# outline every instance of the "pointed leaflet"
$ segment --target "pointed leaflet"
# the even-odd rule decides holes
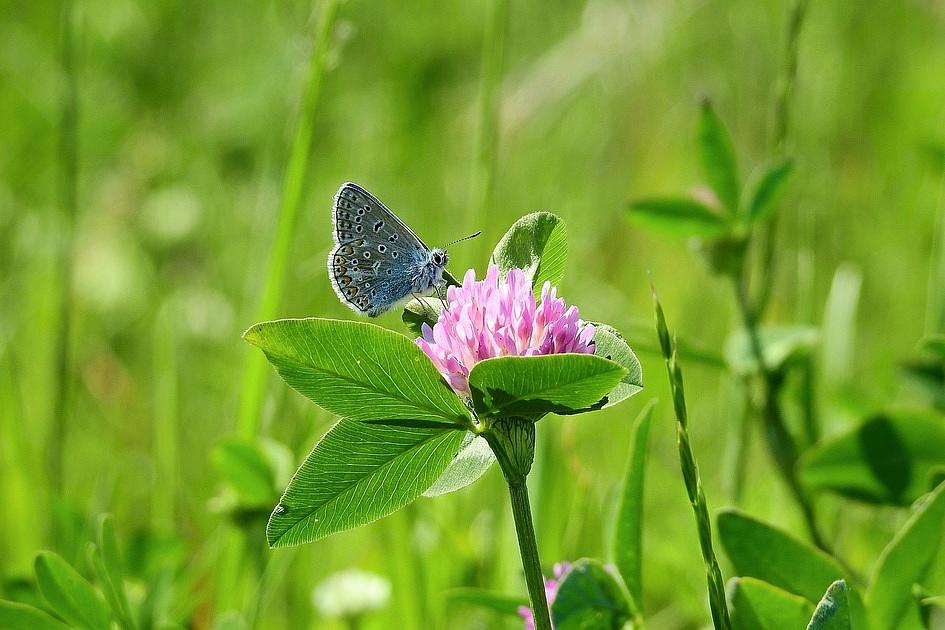
[[[494,454],[485,439],[467,431],[460,449],[448,466],[434,483],[422,495],[428,497],[437,496],[459,490],[477,481],[496,461]]]
[[[730,608],[732,625],[735,630],[780,630],[784,628],[803,628],[814,610],[814,605],[805,598],[789,593],[764,581],[749,577],[731,578],[727,589],[731,602]]]
[[[702,101],[698,135],[698,141],[703,169],[709,184],[715,192],[721,202],[732,215],[737,211],[740,186],[732,141],[709,100]]]
[[[70,624],[90,630],[109,630],[111,623],[110,611],[93,586],[60,556],[51,552],[45,551],[39,553],[35,562],[35,573],[40,590],[52,609]]]
[[[541,289],[545,281],[550,282],[552,286],[557,285],[563,278],[567,256],[567,236],[564,222],[554,214],[547,212],[534,212],[521,218],[512,225],[495,247],[491,259],[501,270],[503,277],[509,269],[516,268],[522,269],[531,282],[536,294],[540,295]]]
[[[271,547],[290,546],[314,541],[334,533],[372,522],[405,506],[426,491],[449,465],[464,439],[464,431],[430,428],[384,426],[343,419],[333,426],[318,443],[299,468],[272,514],[267,529],[267,539]]]
[[[464,424],[468,418],[468,412],[460,400],[445,383],[430,360],[413,341],[404,336],[369,323],[314,318],[278,320],[255,325],[243,335],[246,340],[262,349],[270,361],[289,385],[327,410],[350,419],[364,421],[411,420]]]
[[[628,205],[630,218],[639,225],[652,230],[673,236],[688,237],[692,236],[707,237],[717,237],[729,231],[730,225],[726,220],[704,205],[694,200],[683,198],[662,198],[658,199],[644,199],[633,201]]]
[[[572,414],[605,404],[604,396],[615,387],[628,372],[625,368],[614,362],[594,355],[578,354],[557,354],[538,356],[513,356],[489,359],[477,363],[470,372],[469,382],[474,406],[480,418],[515,416],[533,417],[546,413]]]
[[[806,630],[852,630],[852,623],[850,605],[847,586],[845,580],[836,580],[829,588],[818,604]]]
[[[779,199],[783,193],[794,167],[793,161],[789,159],[784,159],[773,164],[767,165],[763,170],[753,185],[747,205],[748,220],[753,222],[758,221],[764,221],[772,215]]]
[[[945,526],[945,482],[943,482],[927,496],[883,551],[879,559],[866,595],[867,608],[870,614],[871,626],[874,630],[893,630],[903,621],[909,606],[915,604],[912,594],[912,585],[923,580],[939,546]]]
[[[734,509],[720,511],[717,520],[719,538],[738,575],[754,577],[794,594],[799,595],[811,601],[818,601],[829,585],[835,580],[843,577],[843,572],[838,563],[829,556],[795,539],[781,531]]]
[[[630,454],[614,531],[614,562],[621,574],[631,597],[631,605],[639,615],[642,602],[642,539],[643,495],[645,468],[649,430],[656,400],[652,398],[641,412],[634,424]]]
[[[802,457],[799,468],[802,481],[810,488],[835,492],[845,496],[872,503],[907,506],[928,490],[929,475],[936,468],[945,464],[945,418],[934,412],[897,410],[872,416],[851,431],[837,436],[811,449]]]

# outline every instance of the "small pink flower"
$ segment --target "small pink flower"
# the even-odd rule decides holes
[[[521,269],[510,269],[504,282],[499,280],[499,267],[490,264],[485,280],[476,281],[474,269],[467,271],[461,287],[449,286],[447,293],[448,308],[442,311],[437,322],[432,328],[427,323],[422,326],[422,336],[415,341],[431,359],[453,389],[462,396],[469,396],[468,375],[475,364],[489,358],[507,356],[531,356],[564,353],[594,354],[594,326],[580,321],[577,306],[566,307],[565,300],[556,296],[556,288],[545,282],[539,304],[535,300],[530,282]]]
[[[554,574],[554,579],[545,578],[544,580],[547,603],[550,608],[556,597],[560,584],[564,577],[571,567],[568,562],[556,563],[553,568]],[[533,610],[526,606],[519,606],[518,613],[524,618],[524,630],[535,630]]]

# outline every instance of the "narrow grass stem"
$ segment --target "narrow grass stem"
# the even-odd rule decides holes
[[[74,4],[72,0],[63,0],[60,16],[60,55],[62,90],[60,98],[59,152],[59,177],[58,188],[61,211],[60,235],[58,244],[60,293],[60,312],[55,345],[57,349],[56,366],[58,379],[52,406],[52,426],[50,430],[48,457],[50,482],[54,496],[63,492],[64,463],[68,425],[67,418],[72,387],[71,355],[74,319],[72,292],[72,264],[75,249],[74,236],[76,217],[78,213],[78,97],[73,45],[73,20]]]
[[[675,339],[671,339],[662,309],[654,292],[658,335],[667,370],[676,419],[677,450],[687,494],[694,513],[706,575],[710,607],[715,630],[730,630],[731,624],[726,601],[724,583],[713,547],[710,518],[698,468],[688,433],[688,417],[685,399],[682,371],[677,359]]]
[[[483,39],[482,56],[482,76],[479,89],[477,113],[477,131],[474,166],[470,192],[470,224],[466,229],[473,230],[482,229],[482,221],[492,206],[498,152],[501,84],[504,64],[506,35],[508,28],[509,0],[490,0]],[[475,245],[479,249],[485,246],[484,241]]]
[[[296,226],[299,206],[306,181],[312,141],[315,115],[320,98],[331,36],[340,0],[325,0],[322,5],[314,41],[312,54],[297,124],[283,186],[274,240],[270,253],[263,292],[256,314],[256,322],[275,318],[283,292],[290,251]],[[247,352],[243,375],[238,422],[238,434],[252,438],[258,433],[260,411],[268,370],[264,357],[259,352]]]

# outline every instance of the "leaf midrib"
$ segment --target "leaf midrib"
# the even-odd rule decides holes
[[[433,407],[417,403],[417,401],[407,397],[401,393],[395,393],[389,390],[379,390],[375,388],[371,391],[379,392],[399,401],[408,403],[421,410],[432,412],[435,416],[449,420],[451,425],[460,424],[467,419],[463,415],[450,416],[444,415],[440,409]],[[324,368],[317,367],[309,366],[313,371],[319,371],[344,381],[364,387],[365,382],[348,375]],[[268,355],[286,360],[293,360],[302,363],[301,359],[297,356],[292,356],[288,354],[276,352],[264,349],[264,352]],[[460,423],[452,422],[459,419]],[[283,369],[276,367],[282,373]]]

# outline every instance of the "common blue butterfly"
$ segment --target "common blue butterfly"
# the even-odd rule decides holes
[[[354,310],[374,318],[408,297],[436,289],[438,294],[441,286],[445,284],[444,273],[451,279],[445,268],[449,259],[446,249],[430,248],[402,221],[373,195],[355,183],[347,182],[342,185],[335,195],[332,210],[333,236],[336,246],[328,256],[328,268],[331,284],[341,301]]]

